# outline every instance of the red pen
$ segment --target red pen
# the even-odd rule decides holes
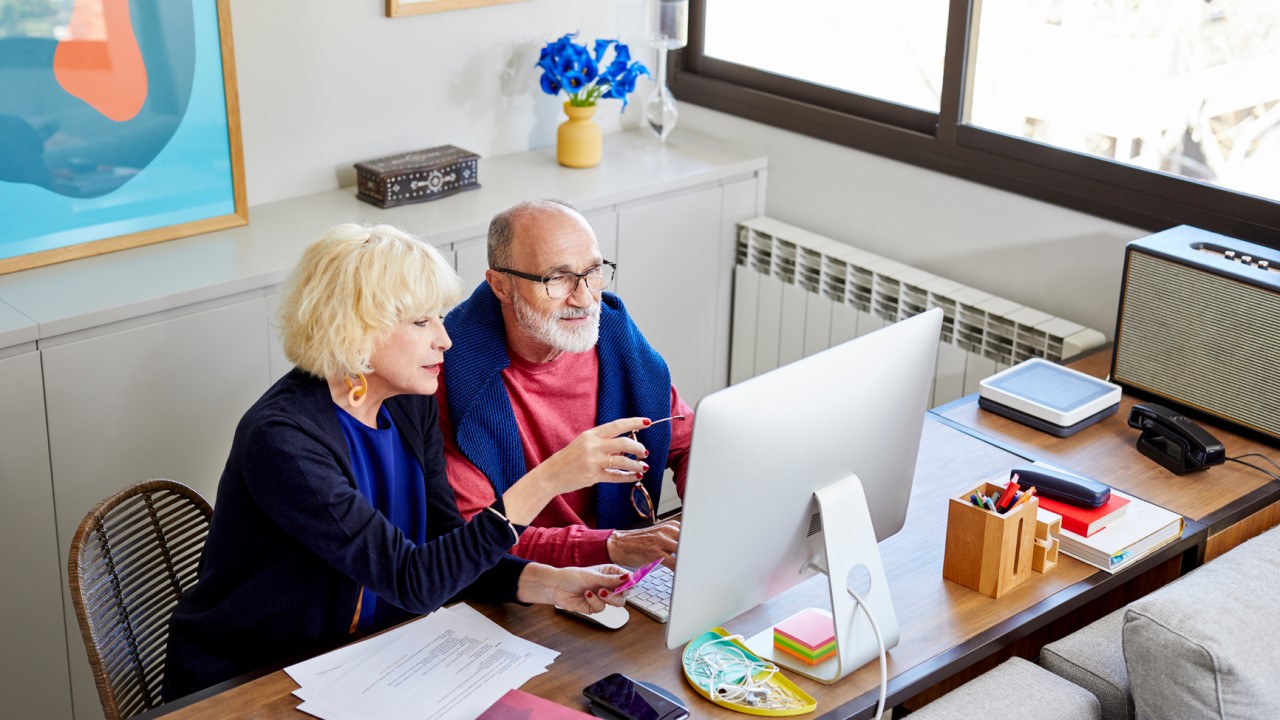
[[[1011,479],[1003,492],[999,506],[1000,510],[1006,510],[1010,508],[1020,488],[1016,480]]]

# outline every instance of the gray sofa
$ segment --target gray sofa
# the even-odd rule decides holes
[[[1005,708],[1002,700],[973,703],[971,684],[998,680],[986,676],[1007,671],[1005,663],[911,715],[926,720],[981,715],[999,717],[1100,717],[1090,708],[1080,709],[1076,689],[1085,689],[1095,700],[1103,720],[1157,720],[1165,718],[1280,718],[1280,526],[1249,541],[1177,580],[1076,632],[1043,648],[1037,669],[1049,677],[1068,680],[1072,688],[1045,682],[1044,688],[1062,691],[1054,697],[1024,698]]]
[[[909,720],[955,720],[979,718],[987,720],[1097,720],[1102,717],[1098,699],[1087,690],[1019,657],[1012,657],[991,670],[964,684],[909,715]]]

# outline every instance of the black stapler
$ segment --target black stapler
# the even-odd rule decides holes
[[[1223,444],[1189,418],[1166,407],[1152,403],[1133,405],[1128,420],[1129,426],[1143,431],[1137,441],[1137,450],[1176,474],[1184,474],[1224,463],[1225,451]]]

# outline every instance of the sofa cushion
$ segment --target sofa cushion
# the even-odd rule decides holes
[[[1091,720],[1101,717],[1097,699],[1087,691],[1019,657],[1013,657],[989,671],[958,687],[910,715],[911,720],[941,720],[982,718],[986,720]]]
[[[1280,685],[1275,674],[1280,665],[1280,617],[1276,599],[1280,592],[1280,528],[1276,528],[1238,547],[1184,577],[1128,606],[1122,633],[1124,657],[1138,718],[1280,718]]]
[[[1121,642],[1122,629],[1126,610],[1122,608],[1067,636],[1044,647],[1039,657],[1039,664],[1046,669],[1090,691],[1098,699],[1103,720],[1133,720],[1134,710]]]

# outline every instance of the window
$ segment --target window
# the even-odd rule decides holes
[[[1272,0],[900,0],[872,3],[843,0],[691,0],[690,43],[674,76],[673,89],[681,99],[1153,230],[1186,223],[1280,248],[1280,66],[1280,4]]]
[[[864,3],[823,0],[706,0],[705,56],[840,90],[868,96],[937,113],[939,108],[945,41],[947,0],[898,0],[883,3],[876,11],[876,22],[865,22],[866,10]]]

